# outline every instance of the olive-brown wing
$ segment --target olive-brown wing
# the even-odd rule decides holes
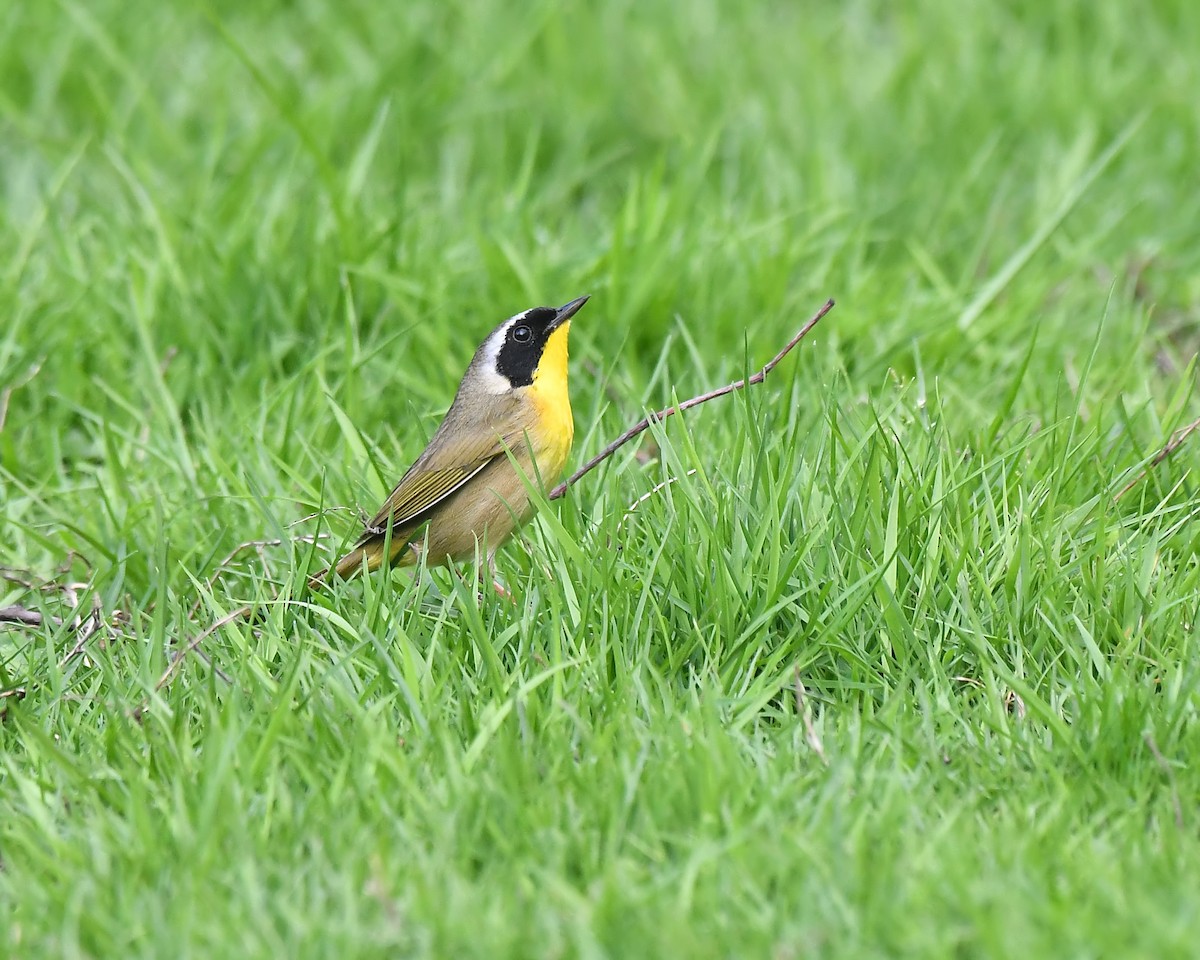
[[[389,529],[398,530],[421,520],[425,513],[460,489],[499,456],[504,456],[503,448],[499,446],[488,454],[451,467],[422,469],[415,465],[400,481],[368,524],[358,545],[384,534]]]

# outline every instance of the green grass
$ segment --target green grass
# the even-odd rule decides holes
[[[1200,346],[1199,6],[1180,0],[1141,5],[921,0],[914,4],[651,3],[171,3],[59,0],[0,11],[0,565],[26,579],[81,583],[77,603],[128,618],[76,648],[66,594],[0,581],[0,601],[69,617],[65,626],[1,632],[0,705],[0,955],[75,957],[1006,957],[1193,956],[1200,903],[1200,575],[1194,439],[1117,501],[1113,496],[1199,411],[1193,362]],[[572,333],[577,464],[647,410],[734,379],[764,362],[829,295],[839,306],[763,386],[662,423],[551,507],[500,555],[500,575],[519,596],[510,606],[443,573],[343,584],[316,601],[299,589],[423,446],[479,338],[506,315],[592,293]],[[175,645],[249,600],[266,606],[262,623],[232,625],[202,643],[228,684],[195,654],[157,691]],[[253,539],[285,541],[247,554],[207,585],[229,550]]]

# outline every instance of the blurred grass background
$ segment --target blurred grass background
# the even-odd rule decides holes
[[[178,3],[11,3],[0,18],[0,563],[19,580],[84,581],[79,600],[130,619],[76,654],[72,627],[0,632],[0,891],[8,950],[62,955],[817,956],[1188,955],[1197,900],[1195,451],[1186,445],[1116,503],[1113,497],[1197,410],[1193,365],[1200,339],[1199,12],[1192,3],[759,3]],[[317,561],[299,535],[350,536],[434,428],[477,341],[506,315],[592,293],[571,335],[578,463],[648,409],[755,369],[830,295],[839,306],[764,387],[655,428],[645,464],[628,447],[501,555],[500,573],[522,598],[516,609],[476,597],[449,577],[339,588],[331,603],[272,603],[266,624],[216,635],[204,644],[233,685],[192,657],[160,693],[168,649],[244,601],[284,596]],[[205,579],[241,541],[288,540],[246,560],[210,590]],[[61,595],[7,581],[0,600],[63,614]],[[629,514],[629,503],[671,477],[675,481]]]

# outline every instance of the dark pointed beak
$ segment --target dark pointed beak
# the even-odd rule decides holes
[[[549,326],[550,331],[556,329],[564,323],[572,318],[584,305],[590,298],[588,294],[573,300],[559,308],[553,320]]]

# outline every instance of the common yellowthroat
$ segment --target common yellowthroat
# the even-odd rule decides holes
[[[423,452],[399,481],[352,549],[333,566],[310,577],[309,586],[319,586],[331,573],[344,579],[385,565],[410,566],[423,552],[430,567],[483,555],[492,569],[496,549],[533,513],[525,477],[548,483],[560,475],[572,445],[574,429],[568,391],[568,338],[571,319],[590,298],[582,296],[558,308],[535,307],[511,317],[495,328],[477,349],[447,413]]]

